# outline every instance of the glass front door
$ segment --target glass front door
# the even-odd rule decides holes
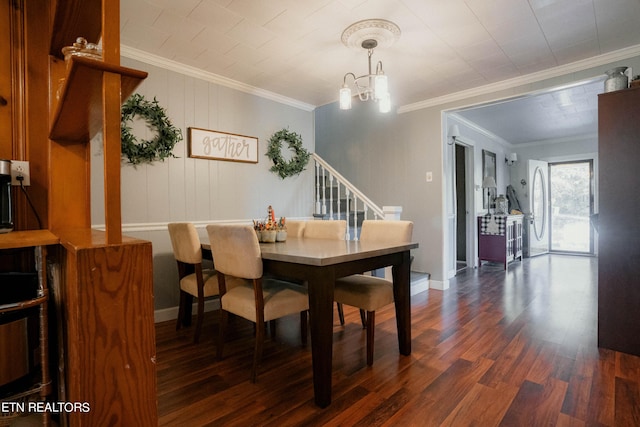
[[[593,186],[592,182],[593,172],[593,162],[590,160],[573,162],[553,163],[549,165],[550,178],[551,230],[551,251],[592,254],[594,250],[593,236],[590,217],[593,212]]]
[[[548,163],[537,160],[528,160],[528,176],[531,187],[529,194],[529,219],[528,232],[529,256],[534,256],[549,253],[549,202]]]

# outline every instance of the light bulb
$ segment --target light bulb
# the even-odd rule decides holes
[[[350,88],[345,85],[340,90],[339,95],[340,109],[343,110],[347,110],[351,109],[352,104],[351,106],[352,99],[351,92]]]
[[[388,94],[388,83],[387,76],[383,74],[376,74],[374,82],[374,96],[376,100],[380,100],[385,98]]]
[[[386,96],[379,100],[379,111],[382,113],[388,113],[391,109],[390,95],[387,91]]]

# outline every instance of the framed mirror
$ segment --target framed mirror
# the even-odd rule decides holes
[[[483,181],[485,177],[489,176],[493,177],[493,178],[496,183],[496,154],[487,150],[482,149],[482,169],[483,173],[482,177]],[[493,200],[496,198],[494,192],[498,189],[494,189],[493,192],[489,192],[490,194],[487,193],[487,191],[483,191],[483,208],[488,209],[492,207]]]

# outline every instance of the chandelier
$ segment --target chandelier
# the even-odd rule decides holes
[[[372,67],[372,58],[375,47],[387,47],[394,43],[400,36],[400,30],[398,26],[390,21],[379,19],[370,19],[357,22],[345,29],[342,35],[342,42],[348,47],[367,50],[368,62],[368,73],[360,76],[350,72],[345,74],[343,80],[343,85],[339,92],[340,109],[345,110],[351,109],[352,92],[346,80],[350,77],[360,100],[365,101],[373,100],[377,102],[381,113],[389,112],[391,108],[391,103],[387,77],[383,70],[382,62],[378,61],[374,71]]]

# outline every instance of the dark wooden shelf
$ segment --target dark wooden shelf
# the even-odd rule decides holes
[[[48,230],[29,230],[25,231],[16,231],[0,234],[0,249],[7,249],[22,248],[58,244],[59,240],[58,237]]]
[[[91,138],[102,129],[103,118],[102,113],[102,79],[104,73],[112,73],[121,75],[121,102],[127,99],[142,81],[147,77],[148,73],[146,72],[111,64],[98,60],[85,57],[73,56],[67,62],[67,72],[64,84],[60,92],[57,107],[53,115],[49,138],[60,142],[64,141],[71,142],[86,141]]]
[[[48,292],[44,295],[33,299],[13,303],[0,305],[0,314],[5,313],[23,310],[34,307],[36,307],[48,301]]]

